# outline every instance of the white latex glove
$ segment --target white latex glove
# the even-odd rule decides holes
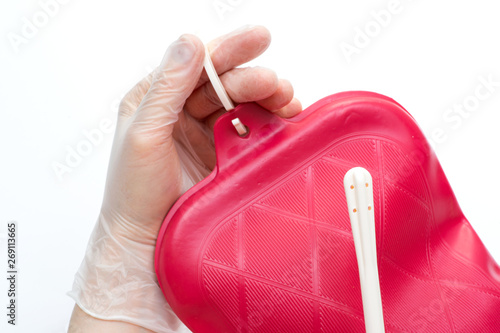
[[[124,98],[121,103],[108,173],[104,199],[99,217],[90,238],[85,256],[75,278],[72,290],[68,293],[83,311],[96,318],[128,322],[158,332],[180,332],[184,327],[168,305],[158,285],[154,269],[155,243],[160,226],[168,211],[181,194],[208,175],[215,165],[215,155],[212,130],[215,121],[224,111],[202,67],[205,48],[199,39],[191,35],[183,35],[169,47],[159,67],[151,74],[136,85]],[[264,27],[246,27],[215,40],[207,45],[215,67],[232,100],[237,103],[256,101],[264,107],[284,117],[290,117],[301,111],[301,105],[293,96],[293,89],[287,81],[278,79],[274,72],[263,68],[233,68],[256,57],[266,49],[270,42],[270,34]]]

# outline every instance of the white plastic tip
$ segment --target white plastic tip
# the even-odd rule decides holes
[[[229,111],[235,108],[234,105],[221,82],[219,77],[214,67],[211,59],[210,54],[206,46],[205,47],[204,67],[206,71],[210,81],[218,97],[222,103],[224,108]]]
[[[371,333],[385,332],[380,288],[377,261],[374,211],[373,194],[373,184],[371,175],[365,168],[357,167],[348,171],[344,178],[344,186],[352,229],[359,271],[366,332]]]
[[[232,120],[232,123],[235,128],[240,136],[245,136],[248,132],[248,130],[246,126],[241,122],[239,118],[236,118]]]

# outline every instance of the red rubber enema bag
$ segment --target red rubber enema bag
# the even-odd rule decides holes
[[[252,103],[240,105],[219,119],[214,130],[217,164],[211,175],[183,195],[168,213],[157,239],[155,267],[160,285],[168,302],[181,320],[194,332],[365,332],[359,273],[343,185],[343,177],[349,169],[360,166],[368,170],[373,179],[375,223],[379,275],[386,332],[500,332],[500,270],[463,214],[436,157],[415,121],[405,109],[393,100],[378,94],[366,92],[346,92],[324,98],[291,119],[283,119]],[[240,137],[230,121],[237,117],[249,130],[247,137]]]

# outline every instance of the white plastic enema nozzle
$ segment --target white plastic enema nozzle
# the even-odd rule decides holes
[[[357,167],[348,171],[344,178],[344,186],[352,229],[359,271],[366,332],[369,333],[382,333],[385,331],[377,262],[374,209],[373,196],[373,184],[371,175],[365,168]]]

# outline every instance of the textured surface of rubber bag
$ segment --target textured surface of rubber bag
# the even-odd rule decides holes
[[[386,332],[500,332],[500,269],[488,252],[463,214],[436,157],[415,121],[405,109],[390,98],[370,92],[346,92],[323,98],[292,119],[282,119],[254,104],[242,104],[219,119],[214,128],[217,164],[210,175],[183,195],[171,209],[160,230],[155,253],[155,269],[164,295],[178,317],[194,332],[365,332],[358,268],[343,186],[343,177],[350,168],[360,166],[367,169],[373,177],[375,219],[379,273]],[[237,117],[250,129],[246,137],[239,137],[230,121]]]

